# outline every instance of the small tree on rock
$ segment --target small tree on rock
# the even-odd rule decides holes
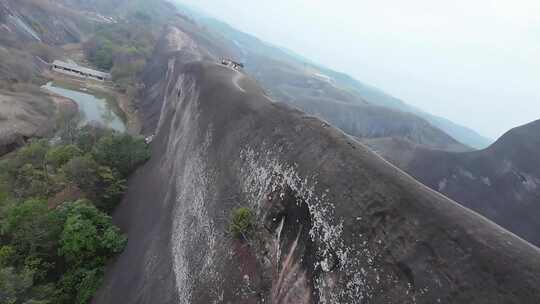
[[[248,208],[242,207],[244,208],[233,209],[229,226],[229,230],[232,235],[236,238],[245,239],[249,238],[253,234],[255,227],[255,216],[252,210]]]

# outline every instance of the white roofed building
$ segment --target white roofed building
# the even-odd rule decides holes
[[[100,81],[105,81],[111,79],[111,74],[95,70],[80,66],[73,62],[67,63],[69,62],[64,62],[59,60],[55,60],[51,66],[52,70],[61,73],[72,76],[83,78],[87,78]]]

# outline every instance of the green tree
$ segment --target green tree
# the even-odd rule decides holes
[[[100,246],[112,255],[113,254],[117,254],[122,252],[126,244],[127,240],[121,233],[118,227],[110,225],[104,231],[100,239]]]
[[[11,246],[6,245],[0,247],[0,268],[9,266],[10,265],[14,264],[16,256],[16,252],[14,248]]]
[[[22,199],[30,197],[45,197],[47,194],[48,182],[49,184],[46,162],[46,155],[49,148],[48,142],[42,139],[37,141],[33,141],[19,150],[17,152],[13,158],[2,162],[3,180],[0,183],[4,185],[16,198]]]
[[[18,273],[15,268],[11,267],[5,268],[0,268],[0,303],[11,304],[21,303],[18,299],[24,299],[29,292],[33,285],[33,272],[27,269],[23,270],[22,272]]]
[[[103,267],[89,269],[85,268],[75,268],[71,269],[63,275],[58,285],[58,298],[57,303],[64,304],[73,304],[71,303],[85,304],[89,303],[91,299],[101,284],[103,275]]]
[[[63,230],[60,242],[61,243],[60,254],[66,257],[69,261],[74,262],[76,261],[81,262],[95,256],[99,248],[99,241],[98,230],[96,226],[91,220],[86,218],[82,215],[78,214],[79,215],[72,215],[68,217]]]
[[[14,179],[11,185],[11,190],[17,198],[22,199],[32,197],[43,198],[47,196],[48,188],[48,180],[47,176],[42,168],[35,168],[32,164],[28,163],[19,168],[18,173],[13,177]]]
[[[53,147],[48,151],[46,157],[47,163],[51,165],[56,168],[60,168],[72,159],[76,157],[82,156],[82,152],[77,146],[73,145],[58,145],[60,146]]]
[[[78,303],[85,304],[89,301],[101,284],[105,264],[107,259],[123,250],[127,242],[126,237],[121,234],[118,228],[113,226],[111,217],[100,211],[88,201],[79,201],[72,203],[64,203],[57,211],[58,217],[65,220],[64,228],[61,237],[59,253],[66,258],[70,266],[68,271],[63,276],[58,285],[59,287],[58,303]]]
[[[108,213],[112,211],[117,205],[120,201],[123,195],[127,188],[126,180],[122,178],[116,171],[104,166],[100,166],[98,170],[98,177],[99,179],[97,187],[98,188],[97,195],[97,200],[95,203],[98,208]]]
[[[0,207],[7,199],[8,201],[9,193],[9,186],[7,182],[7,177],[6,179],[4,168],[5,168],[0,162]]]
[[[89,156],[72,158],[62,169],[68,181],[79,188],[86,194],[88,198],[91,198],[99,209],[106,212],[111,212],[120,201],[127,187],[126,182],[116,171],[106,166],[100,166]]]
[[[125,88],[131,84],[135,83],[137,77],[143,70],[146,64],[145,58],[139,58],[141,59],[131,60],[115,64],[111,72],[113,80],[122,87]],[[127,51],[136,52],[136,49],[126,50]]]
[[[111,217],[100,211],[94,206],[87,201],[79,201],[74,203],[68,203],[63,205],[60,210],[60,216],[66,219],[61,237],[59,252],[69,260],[88,265],[104,263],[103,258],[108,258],[121,251],[127,242],[126,238],[120,234],[119,230],[113,226]]]
[[[105,39],[101,39],[98,44],[97,50],[93,59],[95,65],[99,68],[103,70],[110,70],[113,65],[113,47],[114,49],[113,43],[109,40]]]
[[[103,129],[86,127],[72,139],[75,144],[50,146],[47,141],[32,141],[14,154],[0,161],[0,303],[27,304],[57,304],[88,303],[101,283],[106,260],[123,250],[127,240],[112,223],[111,217],[100,210],[111,211],[120,200],[126,188],[126,181],[114,165],[131,173],[147,151],[147,147],[131,137],[121,137]],[[74,192],[82,190],[85,196],[93,199],[95,206],[90,201],[62,202],[62,194],[68,184],[74,185]],[[48,204],[53,193],[58,200],[59,207],[50,210]],[[115,153],[129,157],[128,162],[111,156]],[[97,155],[101,157],[102,163],[93,159]],[[123,144],[133,151],[124,150]]]
[[[2,222],[2,233],[9,238],[11,245],[19,255],[23,255],[27,258],[49,258],[56,247],[58,238],[60,232],[59,225],[54,216],[47,207],[47,203],[41,200],[32,199],[14,205],[7,210],[7,214]]]
[[[80,113],[76,110],[68,109],[60,109],[57,116],[56,123],[56,127],[57,133],[63,143],[73,144],[76,137],[79,131],[80,126],[82,121],[82,117]]]
[[[149,159],[150,153],[148,146],[142,138],[135,138],[126,134],[119,135],[109,135],[100,139],[93,151],[94,159],[100,164],[117,170],[123,177],[127,177],[142,163]]]
[[[235,238],[245,238],[249,237],[252,233],[255,227],[255,216],[252,210],[248,208],[240,208],[232,210],[232,214],[229,226],[229,230]]]
[[[95,193],[96,189],[96,185],[99,180],[98,174],[99,166],[88,154],[87,156],[77,157],[74,158],[69,161],[63,166],[62,170],[65,174],[67,180],[78,187],[86,193],[90,194]]]
[[[16,157],[15,163],[18,165],[29,164],[36,168],[40,168],[44,167],[46,155],[49,148],[49,146],[46,140],[34,140],[27,145],[22,148],[17,152]]]
[[[75,141],[77,146],[86,154],[91,152],[94,147],[98,142],[101,138],[111,133],[111,131],[107,129],[97,126],[87,125],[80,129],[78,133]]]
[[[80,282],[77,287],[76,303],[81,304],[85,304],[89,303],[92,298],[101,285],[103,276],[103,267],[95,268],[94,269],[88,270],[83,271],[82,278]]]

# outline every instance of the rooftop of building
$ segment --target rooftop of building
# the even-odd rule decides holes
[[[103,78],[111,78],[111,75],[108,73],[95,70],[81,66],[80,66],[73,62],[66,62],[58,60],[55,60],[53,63],[54,66],[58,66],[64,68],[80,71],[80,72]]]

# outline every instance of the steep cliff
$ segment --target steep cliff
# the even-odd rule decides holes
[[[186,63],[182,54],[177,54],[168,60],[160,81],[163,88],[162,98],[143,106],[161,109],[152,148],[152,159],[132,178],[127,196],[116,212],[115,220],[129,235],[130,241],[126,250],[108,270],[104,286],[94,299],[94,303],[363,303],[540,303],[540,253],[538,249],[482,217],[420,184],[379,157],[364,146],[325,122],[284,105],[272,102],[255,82],[243,74],[212,62],[201,61]],[[228,232],[229,216],[232,208],[249,207],[257,213],[257,229],[248,242],[234,239]]]
[[[61,1],[38,0],[0,0],[0,32],[3,36],[0,42],[5,43],[10,37],[13,44],[20,45],[25,42],[41,42],[51,45],[60,45],[72,42],[79,42],[84,37],[84,33],[90,29],[95,22],[97,23],[107,21],[97,19],[90,16],[90,12],[83,11],[80,8],[67,6]]]

